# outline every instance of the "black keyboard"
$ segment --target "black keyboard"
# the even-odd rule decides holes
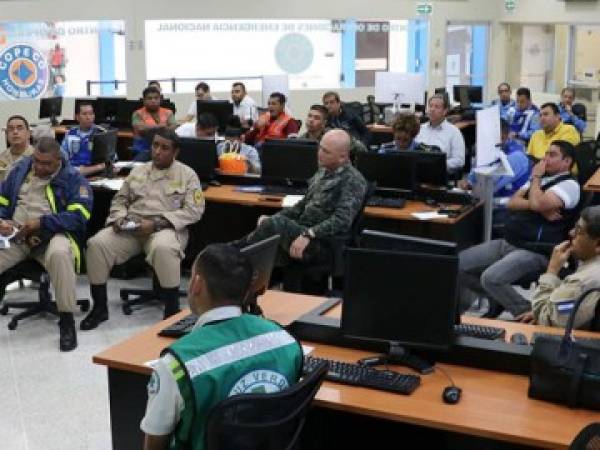
[[[194,314],[190,314],[169,326],[159,331],[158,335],[166,337],[174,337],[178,338],[184,336],[190,332],[197,321],[198,316]]]
[[[262,194],[275,195],[305,195],[307,191],[307,187],[290,186],[282,185],[264,185],[263,187]]]
[[[371,196],[367,202],[367,206],[379,207],[400,209],[404,207],[406,203],[406,199],[398,197],[389,197]]]
[[[596,347],[600,348],[600,338],[583,337],[579,337],[575,336],[574,340],[578,342],[587,343],[591,344]],[[557,337],[562,338],[564,333],[559,335],[555,335],[547,333],[535,332],[532,336],[530,344],[533,345],[536,339],[540,336],[553,336]]]
[[[326,376],[326,380],[347,384],[408,395],[412,393],[420,384],[420,377],[416,375],[401,374],[391,370],[381,370],[366,366],[338,361],[330,360],[308,356],[305,355],[303,371],[305,375],[310,373],[323,361],[328,361],[330,365]]]
[[[488,340],[494,340],[504,338],[506,330],[502,328],[469,324],[459,324],[454,326],[455,335],[460,336],[464,336],[471,337]]]

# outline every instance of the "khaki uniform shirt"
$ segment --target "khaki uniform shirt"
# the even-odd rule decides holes
[[[534,316],[538,324],[549,326],[565,327],[572,309],[573,303],[584,290],[600,285],[600,255],[581,264],[576,272],[561,280],[555,275],[547,273],[541,275],[538,286],[533,296],[532,305]],[[579,308],[574,321],[574,328],[587,328],[594,316],[596,304],[600,296],[600,292],[593,292],[587,296]]]
[[[153,167],[153,161],[134,168],[114,198],[112,202],[109,216],[107,220],[107,225],[129,214],[135,214],[145,218],[162,217],[169,221],[178,233],[185,234],[187,226],[200,220],[204,210],[204,199],[199,179],[193,169],[178,161],[174,161],[168,169],[159,170]]]
[[[7,178],[10,171],[15,164],[23,157],[33,155],[34,149],[30,144],[21,155],[16,156],[11,152],[9,148],[0,153],[0,181],[3,181]]]
[[[53,176],[44,179],[36,177],[32,168],[26,177],[19,191],[16,208],[12,220],[22,226],[27,220],[36,219],[47,214],[53,214],[46,195],[46,187],[52,180]]]

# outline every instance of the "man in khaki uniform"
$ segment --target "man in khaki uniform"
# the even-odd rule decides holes
[[[200,220],[204,209],[204,200],[199,179],[193,170],[175,159],[178,152],[177,136],[171,129],[162,128],[157,132],[152,144],[152,161],[134,168],[113,200],[107,222],[108,226],[89,239],[86,255],[87,269],[94,306],[91,312],[79,325],[82,330],[91,330],[108,318],[106,283],[113,265],[121,264],[142,251],[146,254],[146,261],[154,268],[160,284],[160,296],[165,302],[165,318],[179,311],[180,262],[183,258],[188,236],[186,227]]]
[[[6,180],[0,184],[0,234],[6,238],[16,233],[12,239],[9,247],[0,249],[0,274],[27,258],[35,259],[46,268],[55,290],[57,307],[60,319],[60,351],[73,350],[77,345],[73,315],[76,305],[76,272],[79,268],[80,248],[86,233],[86,224],[92,209],[92,191],[87,181],[62,157],[59,144],[53,138],[41,138],[32,156],[23,158],[14,166]]]
[[[0,181],[4,181],[8,175],[10,170],[22,157],[32,155],[34,150],[30,143],[30,135],[29,122],[23,117],[18,115],[14,115],[8,118],[6,129],[6,135],[8,143],[8,148],[0,153]]]

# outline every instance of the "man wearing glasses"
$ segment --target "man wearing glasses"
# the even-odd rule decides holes
[[[499,84],[497,90],[499,98],[492,101],[492,105],[498,105],[500,110],[500,117],[505,120],[507,119],[508,113],[510,109],[515,107],[515,101],[511,97],[512,90],[509,84],[504,82]]]

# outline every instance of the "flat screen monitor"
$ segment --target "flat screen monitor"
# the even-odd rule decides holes
[[[132,100],[126,99],[119,103],[115,125],[121,128],[132,128],[132,116],[134,112],[143,107],[143,101],[139,100]]]
[[[412,191],[415,187],[415,158],[408,152],[392,153],[394,154],[357,153],[356,167],[368,181],[376,182],[378,188],[400,189],[401,190]]]
[[[447,350],[454,342],[454,326],[455,320],[458,265],[458,257],[410,252],[385,251],[359,248],[349,248],[346,254],[346,268],[341,321],[341,327],[343,334],[365,340],[382,341],[410,349],[426,349]]]
[[[216,143],[213,139],[207,140],[195,138],[186,138],[179,138],[179,151],[177,160],[191,167],[197,174],[201,182],[205,182],[209,181],[215,177],[215,170],[218,165],[218,160],[216,147]]]
[[[464,109],[468,108],[474,103],[482,103],[483,99],[482,86],[460,85],[453,85],[453,98],[455,102],[458,101]]]
[[[218,122],[219,126],[218,130],[219,134],[223,134],[228,123],[233,113],[233,105],[229,101],[223,100],[197,100],[197,116],[203,113],[210,113],[214,115]]]
[[[385,103],[391,103],[399,105],[408,104],[422,104],[425,97],[425,78],[423,74],[415,73],[381,72],[375,72],[375,96],[376,102]]]
[[[399,251],[431,254],[452,256],[458,254],[457,245],[455,242],[432,239],[414,236],[391,233],[366,229],[362,232],[360,241],[361,247],[373,249]]]
[[[253,269],[253,274],[251,283],[248,291],[247,300],[254,300],[268,289],[271,276],[280,239],[280,235],[275,235],[244,248],[240,251],[249,259]]]
[[[89,98],[91,99],[85,98],[77,98],[74,100],[74,104],[73,117],[78,113],[78,105],[79,105],[83,103],[87,104],[91,104],[95,114],[96,114],[97,108],[96,102],[97,104],[97,102],[95,98]]]
[[[267,180],[295,182],[306,182],[314,175],[318,168],[318,162],[317,158],[318,144],[316,141],[306,141],[295,139],[289,139],[285,140],[266,140],[263,145],[261,151],[262,177]]]
[[[117,129],[110,129],[105,132],[94,134],[92,138],[93,145],[92,150],[92,163],[96,164],[99,163],[103,163],[115,161],[116,149],[118,136],[117,135]]]
[[[97,123],[117,124],[118,122],[119,109],[121,108],[123,103],[127,101],[127,99],[120,97],[98,97],[96,100],[96,110],[95,114]],[[131,123],[131,117],[129,121]]]
[[[62,112],[62,107],[63,97],[49,97],[40,99],[39,116],[40,119],[46,118],[50,118],[54,124],[56,117],[60,116]]]
[[[161,103],[160,105],[163,109],[164,108],[171,110],[175,115],[176,111],[176,106],[174,102],[173,102],[168,98],[161,98]]]
[[[416,183],[421,184],[426,184],[436,186],[447,186],[448,181],[447,172],[447,156],[444,152],[416,151],[412,153],[416,160]]]

